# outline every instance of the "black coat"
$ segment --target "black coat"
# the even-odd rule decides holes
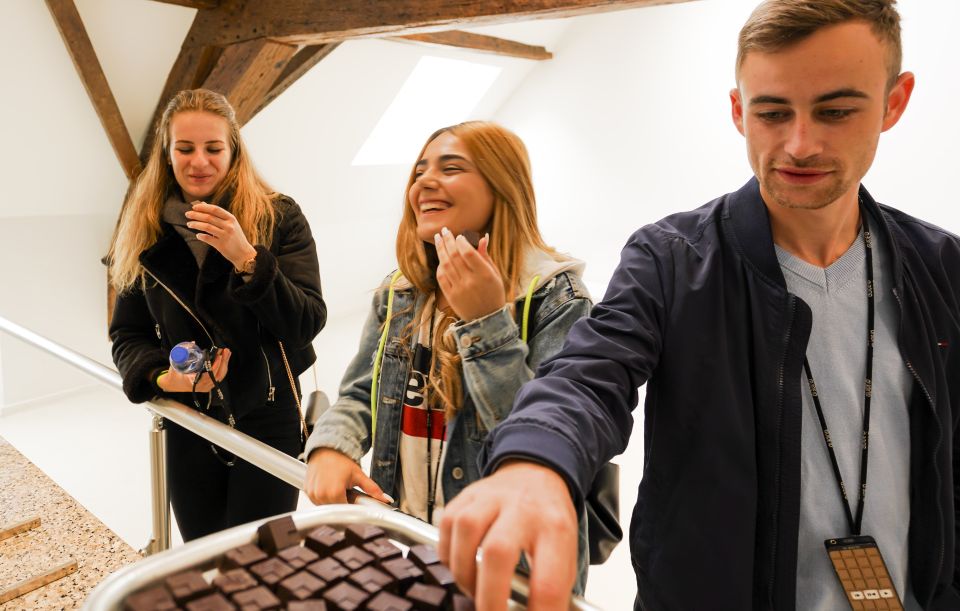
[[[566,478],[579,505],[599,466],[626,448],[640,385],[646,383],[644,472],[629,532],[641,609],[794,609],[800,496],[802,365],[813,317],[807,304],[788,292],[775,253],[766,209],[755,178],[740,190],[693,211],[677,214],[638,230],[629,240],[603,301],[573,326],[562,350],[539,367],[538,376],[516,395],[514,411],[486,440],[487,472],[509,456],[525,456],[552,466]],[[960,238],[874,201],[863,188],[860,193],[877,231],[883,233],[892,250],[894,295],[900,309],[899,350],[915,382],[910,403],[911,465],[909,572],[916,599],[927,609],[960,609],[960,565],[957,558],[957,515],[960,487]]]
[[[137,286],[118,295],[110,329],[113,358],[123,378],[124,392],[133,403],[145,402],[160,393],[153,381],[161,370],[168,368],[169,350],[179,342],[193,340],[206,349],[212,344],[233,351],[223,385],[232,411],[239,420],[253,409],[269,403],[271,385],[280,396],[291,397],[290,383],[277,342],[281,340],[295,378],[317,359],[311,343],[326,323],[326,308],[321,292],[316,246],[307,221],[296,202],[283,195],[274,201],[278,217],[270,248],[255,244],[257,263],[253,276],[247,283],[233,271],[233,265],[211,246],[200,268],[185,241],[172,226],[162,222],[159,240],[140,255],[140,262],[147,271],[145,288]],[[183,402],[183,395],[170,395]]]

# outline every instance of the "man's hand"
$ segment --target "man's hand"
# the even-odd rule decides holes
[[[474,596],[479,611],[505,610],[510,593],[510,583],[521,552],[525,552],[531,567],[529,609],[567,609],[576,575],[578,528],[577,517],[567,485],[561,476],[548,467],[520,460],[506,461],[493,475],[469,486],[446,507],[441,520],[439,553],[441,560],[449,566],[459,586]],[[482,549],[483,561],[478,570],[475,555]]]

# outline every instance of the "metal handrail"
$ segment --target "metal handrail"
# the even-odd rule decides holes
[[[162,421],[157,418],[167,419],[198,435],[299,489],[303,491],[306,475],[306,465],[266,444],[201,413],[175,401],[160,398],[144,404],[155,414],[151,436],[153,539],[142,551],[149,554],[170,548],[169,505],[167,501],[162,431]],[[118,372],[102,364],[48,339],[5,318],[0,317],[0,330],[42,349],[115,389],[122,390],[122,378]]]

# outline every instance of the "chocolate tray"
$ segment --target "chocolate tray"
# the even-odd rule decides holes
[[[257,542],[259,526],[275,517],[234,527],[148,557],[113,573],[98,585],[86,600],[82,608],[87,611],[122,611],[124,600],[131,594],[159,582],[165,577],[189,569],[205,571],[216,569],[218,560],[225,552],[245,544]],[[302,537],[321,525],[345,527],[354,524],[368,524],[381,527],[390,539],[406,546],[419,544],[438,545],[440,531],[426,523],[383,506],[375,506],[363,505],[329,505],[289,514]],[[520,575],[515,575],[508,609],[525,609],[528,591],[527,579]],[[570,609],[586,611],[600,610],[581,598],[572,596]]]

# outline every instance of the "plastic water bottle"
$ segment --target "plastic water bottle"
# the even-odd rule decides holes
[[[203,370],[205,357],[206,359],[205,351],[192,341],[185,341],[177,344],[170,352],[169,359],[171,369],[184,374],[191,374],[199,372]]]

